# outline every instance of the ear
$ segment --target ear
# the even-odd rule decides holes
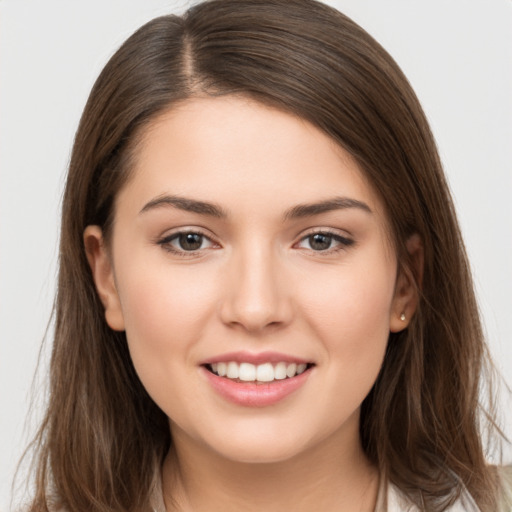
[[[125,329],[123,316],[120,302],[116,287],[112,263],[103,239],[102,231],[100,227],[91,225],[86,228],[84,232],[84,243],[87,259],[90,266],[97,291],[100,299],[105,309],[105,318],[107,323],[113,330],[122,331]]]
[[[399,332],[408,327],[409,323],[417,308],[423,273],[424,255],[423,245],[419,235],[415,234],[406,241],[406,246],[411,262],[412,267],[402,267],[399,271],[397,279],[390,317],[390,332]]]

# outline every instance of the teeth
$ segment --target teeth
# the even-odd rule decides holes
[[[212,372],[222,377],[226,377],[232,379],[238,379],[245,382],[271,382],[275,380],[281,380],[302,374],[307,368],[307,364],[301,364],[280,362],[274,365],[271,363],[265,363],[258,365],[254,365],[250,363],[237,363],[232,361],[230,362],[224,362],[214,363],[209,366]]]
[[[297,366],[295,363],[291,363],[293,364],[288,365],[286,371],[287,377],[291,378],[292,377],[296,374]]]
[[[280,362],[275,366],[274,371],[274,375],[275,379],[280,380],[285,379],[287,376],[287,367],[286,363],[282,362]]]
[[[239,367],[239,376],[240,380],[245,381],[252,381],[256,380],[256,368],[253,364],[245,363],[241,363]]]
[[[271,363],[266,363],[257,366],[256,371],[256,380],[263,382],[270,382],[274,380],[275,376],[273,367]]]
[[[212,370],[222,377],[226,376],[227,372],[227,367],[226,363],[222,362],[219,362],[217,365],[217,370],[213,369],[213,367],[212,366]]]
[[[226,376],[231,379],[235,379],[239,378],[239,365],[235,362],[229,362],[227,365],[227,369]]]

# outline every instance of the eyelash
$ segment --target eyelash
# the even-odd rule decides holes
[[[354,245],[355,241],[352,239],[341,235],[337,232],[327,229],[319,229],[313,231],[302,237],[296,245],[297,245],[307,240],[316,235],[322,235],[329,238],[333,241],[337,242],[337,246],[333,247],[324,250],[304,249],[314,253],[315,255],[326,256],[345,250]]]
[[[309,233],[301,238],[294,246],[301,249],[298,245],[307,240],[317,235],[322,235],[330,239],[330,241],[335,241],[338,245],[334,247],[330,247],[324,250],[305,249],[319,255],[326,256],[344,250],[354,245],[355,241],[329,229],[319,229]],[[208,241],[214,246],[218,244],[205,234],[197,230],[183,230],[171,234],[157,241],[158,245],[168,252],[181,257],[192,257],[199,256],[202,248],[188,251],[184,249],[176,249],[171,243],[182,236],[191,235],[195,235],[201,237],[201,242]]]
[[[170,244],[174,241],[178,239],[182,236],[191,235],[196,235],[200,237],[202,242],[206,240],[210,242],[213,246],[218,245],[210,237],[200,231],[196,230],[183,230],[171,234],[157,241],[158,245],[168,252],[181,257],[192,257],[200,255],[201,248],[194,250],[188,251],[184,249],[177,249]]]

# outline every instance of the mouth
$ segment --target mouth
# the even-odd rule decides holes
[[[246,351],[239,351],[219,355],[203,361],[200,365],[206,380],[214,391],[224,399],[238,406],[259,408],[275,405],[289,397],[297,395],[310,379],[316,364],[312,362],[293,355],[269,351],[257,353],[253,353]]]
[[[261,364],[253,364],[248,362],[222,361],[204,365],[209,372],[217,376],[239,383],[246,383],[265,384],[292,379],[304,373],[314,366],[313,363],[291,363],[283,361],[274,363],[272,362],[265,362]]]

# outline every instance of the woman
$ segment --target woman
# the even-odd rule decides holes
[[[157,18],[136,32],[110,60],[93,88],[76,136],[63,205],[59,280],[49,408],[35,444],[40,451],[32,510],[275,510],[291,505],[296,510],[499,510],[503,506],[498,473],[486,464],[480,434],[479,388],[487,360],[465,253],[436,149],[422,110],[402,73],[386,52],[359,27],[335,10],[309,0],[216,0],[195,6],[182,17]]]

